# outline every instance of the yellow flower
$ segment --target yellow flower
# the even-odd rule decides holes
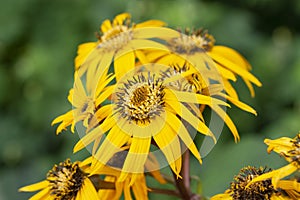
[[[268,152],[274,151],[284,157],[289,163],[289,164],[280,168],[255,178],[248,184],[250,185],[262,180],[271,179],[272,184],[275,188],[279,188],[287,191],[292,195],[300,197],[300,183],[296,181],[292,180],[281,180],[281,179],[290,175],[298,171],[299,173],[300,165],[300,132],[296,137],[292,139],[293,138],[283,137],[278,139],[272,140],[266,138],[264,142],[268,145]]]
[[[263,174],[267,173],[271,170],[262,167],[258,168],[248,166],[242,169],[238,175],[234,177],[234,181],[230,185],[230,189],[226,190],[224,194],[219,194],[212,197],[211,200],[238,200],[242,199],[269,200],[279,200],[292,199],[280,192],[280,190],[276,190],[269,179],[257,182],[249,186],[248,184],[253,178],[258,177]]]
[[[96,160],[92,163],[92,167],[96,170],[106,165],[111,158],[117,153],[121,151],[124,145],[130,145],[124,162],[122,166],[122,173],[118,180],[125,180],[127,173],[144,173],[144,165],[148,157],[152,139],[158,148],[164,155],[171,168],[176,175],[180,177],[179,173],[181,169],[181,156],[184,150],[181,147],[181,141],[193,154],[201,163],[201,158],[197,149],[185,125],[189,124],[193,128],[203,134],[210,136],[215,139],[210,130],[200,118],[196,116],[186,107],[185,103],[192,104],[196,107],[200,104],[211,106],[220,105],[228,106],[225,102],[211,97],[199,94],[174,90],[166,84],[168,82],[162,79],[160,75],[162,68],[151,65],[148,71],[146,66],[142,66],[140,69],[136,68],[137,71],[128,72],[126,77],[117,82],[114,93],[112,95],[112,111],[104,120],[101,124],[91,131],[78,142],[74,148],[75,153],[80,150],[95,140],[99,141],[106,132],[109,132],[100,146],[94,156]]]
[[[261,84],[256,77],[252,75],[249,71],[251,68],[248,62],[238,53],[232,49],[227,47],[214,45],[215,39],[206,32],[200,30],[193,32],[186,31],[186,34],[181,33],[180,37],[176,37],[169,40],[167,45],[169,48],[170,52],[162,50],[146,50],[145,53],[148,61],[155,62],[160,64],[173,66],[176,73],[181,73],[185,72],[190,68],[194,68],[193,72],[188,79],[193,92],[200,93],[205,95],[221,97],[226,99],[241,109],[256,115],[256,111],[252,108],[239,100],[238,96],[230,81],[236,81],[236,76],[238,75],[242,77],[249,89],[252,95],[254,96],[254,91],[251,82],[261,87]],[[223,109],[218,107],[215,107],[214,111],[221,117],[234,135],[235,141],[239,141],[239,135],[236,127],[231,119]],[[210,80],[214,80],[217,84],[212,84]],[[222,90],[225,90],[227,94],[223,94]],[[203,105],[201,110],[205,109]]]
[[[91,128],[95,125],[93,122],[97,122],[105,117],[107,112],[111,108],[108,106],[100,106],[101,103],[107,99],[113,89],[113,86],[107,86],[112,80],[114,77],[113,75],[109,75],[103,74],[99,80],[94,78],[86,81],[86,89],[84,86],[80,77],[75,72],[75,80],[74,87],[69,91],[68,100],[73,105],[73,109],[64,114],[59,116],[53,120],[52,125],[62,122],[57,128],[56,133],[58,134],[67,127],[71,125],[71,130],[74,134],[74,129],[76,122],[83,121],[84,126]]]
[[[98,198],[97,192],[85,171],[86,166],[79,162],[72,163],[68,158],[67,160],[55,166],[48,172],[46,180],[27,186],[20,188],[19,191],[26,192],[31,192],[41,190],[36,194],[29,199],[31,200],[62,200],[66,199],[75,200],[89,200],[93,199],[97,200]]]
[[[160,27],[166,24],[164,22],[157,20],[150,20],[136,24],[132,24],[130,21],[130,15],[127,13],[123,13],[116,16],[112,22],[109,20],[105,20],[102,24],[100,30],[100,34],[97,42],[87,43],[80,45],[78,49],[78,55],[75,59],[75,67],[79,72],[80,75],[91,68],[96,68],[101,71],[109,67],[113,60],[114,66],[114,70],[117,80],[118,80],[128,71],[134,68],[136,58],[140,60],[145,60],[145,56],[140,49],[154,48],[157,49],[166,49],[166,47],[160,43],[149,40],[149,38],[160,37],[172,37],[178,35],[178,32],[170,29]]]

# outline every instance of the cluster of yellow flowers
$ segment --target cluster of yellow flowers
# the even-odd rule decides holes
[[[241,102],[232,84],[240,77],[248,87],[251,95],[254,96],[253,84],[261,87],[260,81],[250,73],[251,66],[239,53],[228,47],[215,45],[215,41],[212,35],[201,29],[177,31],[166,26],[164,22],[157,20],[151,20],[136,24],[131,22],[128,12],[115,16],[114,21],[106,20],[101,25],[97,41],[81,44],[78,48],[78,54],[75,60],[74,87],[70,89],[68,99],[73,107],[70,111],[56,118],[52,124],[58,124],[57,135],[71,125],[72,132],[77,128],[81,138],[72,151],[77,152],[87,147],[91,154],[86,160],[73,162],[67,160],[53,167],[49,172],[45,181],[23,187],[20,191],[33,191],[42,190],[31,198],[32,200],[47,199],[73,199],[79,200],[102,199],[119,199],[123,194],[125,199],[131,199],[133,194],[136,199],[148,199],[148,192],[156,192],[154,188],[147,187],[145,176],[149,175],[154,177],[159,183],[167,183],[166,179],[160,172],[160,168],[164,167],[162,157],[171,169],[177,186],[177,190],[168,194],[187,199],[194,195],[182,179],[190,179],[184,174],[189,151],[201,163],[201,155],[194,141],[195,133],[210,138],[215,142],[218,135],[211,130],[203,111],[208,110],[220,117],[233,134],[235,141],[239,141],[239,135],[236,126],[226,112],[226,108],[230,107],[227,101],[243,110],[256,115],[256,111],[245,103]]]

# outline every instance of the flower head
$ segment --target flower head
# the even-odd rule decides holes
[[[125,145],[129,147],[128,151],[125,151],[126,155],[122,169],[123,174],[120,177],[121,181],[129,172],[140,173],[144,172],[144,165],[148,157],[151,143],[154,143],[163,154],[173,170],[178,176],[181,168],[181,156],[183,152],[181,141],[194,155],[201,163],[201,158],[192,138],[185,125],[188,124],[201,133],[215,138],[209,129],[202,120],[187,108],[186,104],[197,106],[204,104],[209,106],[220,105],[228,105],[224,102],[205,95],[181,91],[174,90],[165,83],[166,79],[163,79],[160,75],[161,69],[156,66],[150,66],[152,70],[147,70],[147,66],[142,66],[139,70],[137,69],[131,72],[116,84],[115,89],[112,95],[112,111],[102,123],[81,139],[79,143],[74,147],[74,151],[78,151],[95,140],[99,140],[107,131],[108,133],[106,137],[94,156],[97,159],[91,167],[96,169],[102,165],[106,165],[111,158],[117,153],[123,151],[122,149]],[[153,71],[155,68],[157,72]]]
[[[81,166],[81,162],[77,162],[73,163],[69,159],[56,165],[48,172],[46,180],[27,186],[20,188],[19,191],[28,192],[42,190],[30,198],[32,200],[47,199],[60,200],[64,200],[68,199],[73,200],[83,200],[98,199],[97,193],[91,181],[89,180],[88,175],[84,171],[85,166]]]
[[[219,194],[212,197],[211,200],[222,200],[220,199],[235,200],[245,199],[254,200],[262,200],[291,199],[280,191],[275,188],[272,184],[270,179],[263,180],[249,186],[249,184],[253,179],[273,170],[263,167],[257,168],[249,166],[240,170],[240,173],[233,178],[235,179],[231,182],[230,187],[224,194]]]
[[[283,137],[275,140],[265,139],[265,143],[269,146],[268,148],[268,152],[274,151],[284,157],[289,163],[287,165],[268,173],[262,175],[257,177],[250,182],[249,185],[253,184],[259,181],[269,179],[272,181],[272,185],[276,188],[279,188],[286,191],[291,194],[300,196],[300,183],[296,180],[281,180],[284,178],[296,172],[299,172],[300,166],[299,162],[300,152],[300,134],[296,134],[298,135],[294,138]]]

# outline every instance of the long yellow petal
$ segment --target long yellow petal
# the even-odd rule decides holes
[[[232,71],[237,74],[244,78],[246,78],[253,83],[258,86],[262,86],[261,82],[253,75],[251,73],[244,69],[240,67],[236,64],[225,58],[217,54],[215,54],[212,52],[208,52],[208,53],[213,59],[214,60],[220,64],[224,66]]]
[[[130,140],[130,136],[122,131],[118,126],[113,126],[112,128],[98,150],[94,157],[97,161],[98,162],[92,162],[92,167],[94,166],[95,171],[97,170],[104,165],[112,158],[114,154],[121,151],[121,147],[125,144]]]
[[[212,97],[200,94],[193,93],[180,91],[172,90],[172,91],[168,89],[169,90],[164,90],[166,91],[165,96],[166,101],[170,100],[171,101],[177,100],[181,102],[193,103],[198,104],[203,104],[211,106],[220,105],[222,105],[230,107],[230,105],[223,101]]]
[[[113,117],[108,117],[103,123],[94,129],[78,141],[76,145],[74,146],[73,151],[74,153],[79,151],[80,150],[84,148],[96,139],[100,137],[111,128],[115,125],[115,121]]]
[[[130,50],[126,52],[119,51],[116,55],[114,59],[114,68],[116,76],[116,79],[119,80],[128,72],[132,70],[135,66],[135,55],[133,50]]]
[[[124,181],[127,176],[127,172],[134,173],[143,173],[144,171],[144,165],[147,159],[149,152],[151,142],[151,138],[136,138],[134,137],[130,146],[130,148],[123,166],[121,175],[118,180],[119,181]]]
[[[220,97],[221,96],[227,99],[235,105],[241,109],[250,113],[251,113],[255,115],[257,115],[257,113],[253,108],[246,104],[240,101],[229,96],[222,93],[220,93]]]
[[[147,20],[149,21],[142,22],[135,25],[135,28],[152,27],[158,27],[165,26],[166,24],[165,22],[158,20]]]
[[[46,180],[42,181],[41,181],[37,183],[22,187],[17,191],[21,192],[30,192],[40,190],[47,187],[49,184],[50,183]]]
[[[193,140],[183,124],[182,123],[173,113],[167,111],[167,122],[174,132],[178,134],[178,135],[184,143],[192,153],[198,160],[201,164],[202,162],[201,157],[197,148],[193,141]]]
[[[80,200],[95,200],[99,199],[98,194],[97,196],[97,192],[94,186],[90,180],[89,178],[85,178],[82,186],[79,192],[83,193],[82,194],[82,199],[77,199]]]
[[[135,40],[131,40],[128,44],[129,47],[133,49],[152,49],[168,51],[168,48],[164,45],[160,43],[154,41],[143,39],[133,39]]]
[[[49,196],[50,198],[50,189],[48,188],[46,188],[42,190],[30,198],[28,199],[31,200],[41,200],[48,199]]]
[[[134,38],[138,39],[153,38],[158,38],[166,40],[166,39],[170,40],[170,39],[179,37],[180,35],[180,33],[179,32],[169,28],[161,27],[145,27],[143,28],[137,28],[133,30]]]
[[[168,106],[175,110],[177,114],[183,118],[186,121],[193,126],[196,130],[205,135],[210,136],[213,138],[214,142],[216,142],[216,138],[215,137],[209,128],[201,121],[188,110],[185,106],[180,103],[176,101],[170,101],[166,102]]]
[[[228,127],[232,133],[234,137],[235,142],[238,142],[240,139],[240,137],[238,133],[237,129],[235,125],[231,119],[228,115],[222,108],[218,106],[214,106],[212,109],[214,110],[225,123]]]
[[[96,47],[97,43],[98,42],[91,42],[87,43],[81,44],[78,46],[77,55],[75,59],[75,68],[76,70],[84,63],[86,59],[94,48]]]
[[[161,132],[153,136],[153,138],[161,151],[163,152],[171,168],[175,174],[179,177],[180,177],[179,173],[181,170],[181,164],[182,166],[181,157],[182,154],[179,139],[175,133],[166,125],[161,131]]]

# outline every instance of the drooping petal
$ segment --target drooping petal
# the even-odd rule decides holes
[[[227,125],[234,137],[235,142],[238,142],[240,139],[237,129],[235,125],[231,119],[228,115],[222,108],[218,106],[216,106],[212,107],[212,108],[219,116],[225,123]]]
[[[172,129],[173,129],[174,133],[177,133],[180,138],[184,143],[187,147],[198,160],[201,164],[202,162],[201,157],[197,148],[193,141],[193,140],[183,124],[182,123],[173,113],[167,111],[167,122]]]
[[[241,76],[242,77],[246,78],[253,83],[258,86],[262,86],[261,82],[254,76],[251,73],[244,69],[240,67],[236,64],[225,58],[217,54],[211,53],[213,52],[208,52],[208,53],[215,61],[229,69],[235,73]]]
[[[82,187],[81,185],[81,189],[79,191],[82,195],[82,199],[77,199],[80,200],[91,200],[89,199],[95,200],[99,199],[98,194],[97,196],[97,192],[93,184],[90,180],[89,178],[85,178]]]
[[[167,102],[166,102],[169,107],[173,108],[176,112],[176,114],[177,114],[194,127],[196,130],[205,135],[211,136],[216,143],[216,139],[215,137],[208,127],[188,110],[185,106],[180,103],[176,101],[169,101]]]
[[[133,137],[132,140],[129,151],[126,157],[126,159],[123,166],[121,176],[119,177],[119,181],[124,181],[126,177],[128,172],[135,173],[143,173],[144,171],[144,165],[147,159],[149,152],[151,142],[151,138],[141,138]]]
[[[178,138],[176,134],[172,131],[168,125],[166,125],[161,131],[161,132],[153,136],[153,138],[161,151],[163,152],[174,173],[179,177],[180,177],[179,173],[181,170],[181,166],[182,164],[181,159],[182,151],[181,153],[180,143]]]

